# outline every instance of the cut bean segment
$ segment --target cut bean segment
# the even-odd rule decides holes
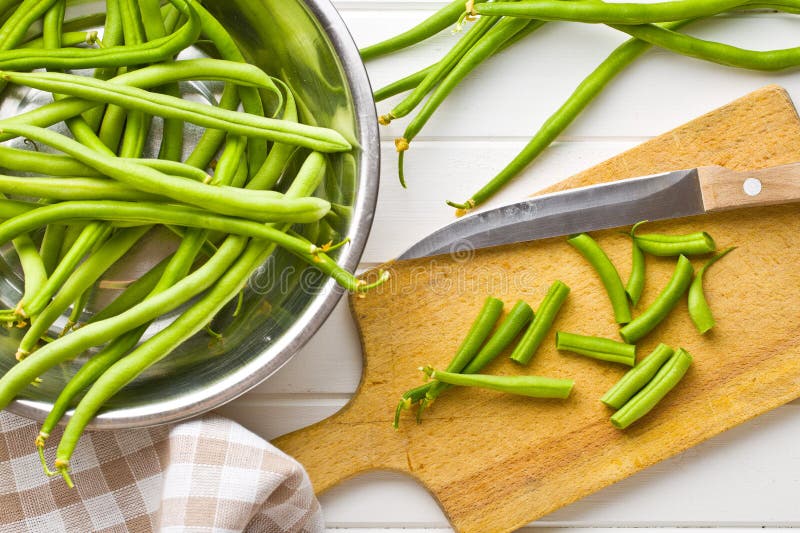
[[[551,378],[536,376],[503,376],[479,374],[462,374],[436,370],[428,366],[421,369],[429,378],[451,385],[483,388],[517,395],[521,395],[538,398],[556,398],[563,399],[568,398],[574,385],[573,380]]]
[[[560,309],[568,296],[570,290],[568,286],[560,281],[556,281],[549,289],[544,299],[539,306],[532,322],[510,356],[511,360],[523,365],[528,364],[550,330]]]
[[[631,272],[625,290],[630,300],[633,307],[637,306],[643,291],[645,283],[645,279],[646,265],[644,253],[640,247],[635,243],[634,235],[636,228],[645,221],[637,223],[633,226],[630,232],[632,251],[632,263]]]
[[[670,347],[663,343],[658,345],[654,351],[637,364],[629,371],[610,389],[606,393],[601,399],[604,404],[615,409],[619,409],[651,380],[668,359],[674,354],[674,350]]]
[[[611,417],[611,422],[617,429],[625,429],[651,411],[666,394],[676,386],[686,373],[692,362],[692,356],[682,348],[676,351],[657,373],[650,382]]]
[[[632,344],[627,344],[609,339],[575,334],[563,332],[557,332],[556,337],[556,349],[561,350],[568,351],[596,359],[611,362],[623,364],[633,367],[635,363],[636,346]]]
[[[707,302],[703,288],[703,281],[705,272],[716,262],[735,249],[731,247],[716,255],[700,268],[691,284],[688,294],[688,304],[689,314],[692,320],[700,334],[705,334],[714,327],[715,323],[710,307]]]
[[[635,235],[635,226],[631,233],[635,244],[643,251],[648,254],[662,257],[684,255],[688,256],[708,254],[716,251],[716,245],[712,237],[705,232],[699,232],[683,235],[646,234],[642,235]]]
[[[631,321],[631,315],[628,297],[618,272],[608,257],[593,238],[585,233],[568,238],[567,242],[579,251],[584,258],[593,266],[605,288],[611,302],[616,322],[620,324],[625,324]]]
[[[644,337],[666,318],[669,313],[677,304],[691,283],[694,272],[691,262],[684,255],[680,255],[674,272],[666,287],[651,305],[640,315],[620,329],[620,335],[626,343],[635,343]]]
[[[519,300],[498,327],[486,343],[464,369],[461,373],[470,374],[479,373],[482,369],[497,357],[516,338],[519,333],[530,321],[534,315],[532,308],[525,301]],[[420,413],[438,397],[449,385],[439,383],[436,387],[432,387],[426,392],[424,400],[420,406]]]

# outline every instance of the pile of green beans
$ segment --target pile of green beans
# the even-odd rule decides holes
[[[623,324],[619,332],[624,342],[601,337],[560,331],[555,332],[555,347],[557,351],[570,352],[609,363],[625,365],[632,368],[599,400],[610,408],[618,410],[611,418],[611,424],[623,430],[647,414],[681,379],[693,360],[684,349],[675,350],[663,343],[641,361],[636,361],[637,343],[663,322],[688,290],[688,308],[690,317],[701,335],[706,333],[716,324],[703,290],[704,275],[710,267],[734,249],[729,248],[707,260],[696,274],[687,255],[708,255],[716,250],[715,240],[705,232],[676,235],[655,233],[639,235],[636,230],[647,221],[641,221],[624,233],[632,244],[632,269],[627,288],[623,286],[615,266],[597,242],[587,234],[573,235],[566,240],[588,261],[600,278],[611,299],[615,323]],[[503,302],[493,297],[488,297],[451,361],[443,371],[429,364],[419,368],[431,381],[403,392],[395,410],[393,428],[398,429],[402,412],[417,405],[417,422],[421,421],[423,413],[441,394],[453,386],[474,387],[539,398],[568,398],[574,385],[572,380],[520,375],[488,375],[479,373],[519,337],[509,357],[516,365],[528,365],[550,331],[570,292],[570,288],[561,281],[554,281],[535,313],[523,299],[518,301],[503,320],[496,325],[503,310]],[[677,257],[674,273],[662,291],[644,311],[633,317],[630,304],[635,308],[644,291],[646,256]]]
[[[118,391],[207,326],[227,303],[241,296],[252,273],[280,247],[353,292],[364,292],[385,281],[386,275],[369,285],[342,268],[327,254],[347,242],[334,243],[338,232],[326,221],[343,210],[316,196],[342,167],[331,163],[331,154],[349,152],[352,147],[342,134],[332,129],[303,123],[289,86],[247,62],[226,29],[196,0],[171,0],[163,6],[156,0],[107,0],[102,37],[65,19],[67,0],[25,0],[7,4],[12,10],[0,27],[0,82],[50,92],[54,102],[0,121],[0,141],[21,138],[37,147],[36,152],[0,145],[0,234],[0,243],[13,242],[24,276],[24,293],[12,307],[0,312],[0,320],[9,327],[27,327],[17,349],[17,362],[0,379],[0,408],[4,408],[47,372],[91,349],[103,346],[100,352],[84,364],[59,395],[35,442],[47,475],[61,475],[71,487],[70,459],[86,426]],[[117,298],[87,319],[84,309],[102,278],[160,226],[179,236],[176,249],[125,288]],[[178,82],[222,81],[225,87],[216,105],[201,105],[181,98]],[[69,410],[74,409],[58,446],[52,472],[43,453],[47,438]],[[176,319],[145,342],[139,343],[151,322],[185,305]],[[175,56],[201,39],[214,58],[179,60]],[[186,123],[205,129],[188,157],[183,158]],[[498,300],[494,319],[486,319],[475,337],[488,335],[503,306]],[[164,120],[159,138],[148,144],[153,117]],[[50,333],[57,319],[68,312],[69,322],[60,335]],[[158,145],[158,159],[145,154],[145,145]],[[30,31],[41,19],[42,35],[29,37]],[[68,136],[50,127],[66,123]],[[60,153],[38,152],[39,145]],[[95,69],[87,75],[74,74],[82,69]]]
[[[457,32],[468,22],[475,22],[438,62],[375,91],[376,103],[404,92],[410,93],[380,118],[383,125],[418,110],[395,143],[398,153],[398,173],[402,186],[406,185],[405,158],[411,142],[421,131],[442,103],[464,80],[466,75],[497,54],[532,33],[546,23],[603,24],[629,35],[631,39],[612,51],[604,61],[584,79],[562,105],[546,120],[519,154],[490,180],[463,202],[448,202],[459,216],[487,201],[509,182],[524,171],[578,116],[605,87],[630,64],[653,46],[701,60],[738,68],[767,71],[795,68],[800,65],[800,46],[778,50],[749,50],[688,35],[678,30],[685,25],[712,18],[734,10],[767,9],[800,15],[800,0],[669,0],[652,3],[606,2],[599,0],[476,0],[470,1],[454,0],[416,26],[398,35],[361,49],[363,60],[369,60],[393,53],[424,41],[449,27],[455,27]],[[632,302],[638,302],[638,280],[632,279],[629,289]]]

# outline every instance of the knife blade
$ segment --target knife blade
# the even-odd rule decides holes
[[[521,202],[466,216],[436,231],[410,247],[398,259],[412,259],[560,236],[631,225],[643,220],[651,221],[677,218],[742,207],[770,205],[800,201],[800,163],[752,171],[735,171],[721,167],[702,167],[667,172],[562,191],[535,197]]]

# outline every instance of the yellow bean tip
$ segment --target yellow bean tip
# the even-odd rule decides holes
[[[391,122],[394,117],[390,113],[385,115],[381,115],[378,119],[379,124],[384,126],[388,126]]]
[[[25,350],[20,349],[15,353],[15,357],[17,361],[21,361],[30,354],[30,352]]]
[[[402,137],[401,137],[394,140],[397,152],[403,152],[409,149],[409,142],[406,138]]]

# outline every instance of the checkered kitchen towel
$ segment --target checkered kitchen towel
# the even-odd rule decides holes
[[[175,532],[290,532],[315,533],[324,530],[320,509],[306,473],[298,463],[257,436],[231,421],[212,415],[171,426],[131,430],[91,432],[84,435],[72,460],[74,489],[69,489],[61,478],[47,478],[43,473],[33,443],[38,431],[38,424],[6,412],[0,412],[0,533]],[[60,436],[60,431],[49,439],[46,455],[51,462]]]

